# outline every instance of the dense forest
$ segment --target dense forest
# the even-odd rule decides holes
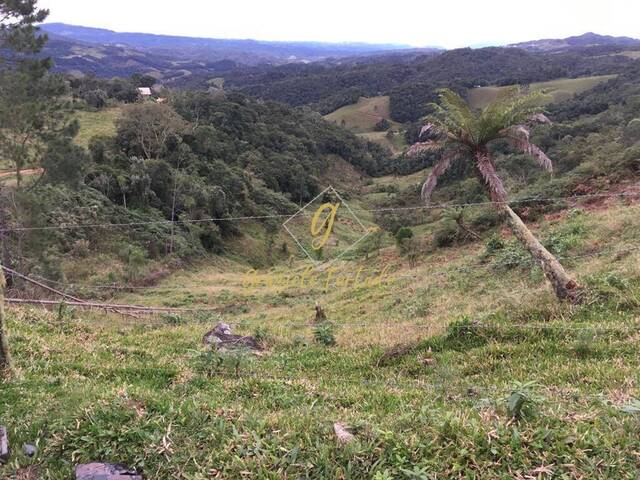
[[[514,48],[457,49],[438,54],[420,55],[411,54],[388,56],[339,65],[316,64],[269,67],[237,68],[223,75],[229,86],[233,86],[251,95],[280,101],[295,105],[310,105],[322,113],[328,113],[342,106],[355,102],[361,96],[391,95],[391,118],[402,123],[416,120],[427,114],[426,105],[435,99],[434,90],[445,86],[462,92],[474,86],[524,84],[559,78],[618,73],[626,65],[634,61],[630,58],[615,54],[623,48],[618,46],[580,47],[566,52],[536,53]]]

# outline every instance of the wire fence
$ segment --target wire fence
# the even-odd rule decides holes
[[[63,302],[79,308],[109,309],[111,311],[118,309],[140,312],[167,314],[205,314],[219,313],[244,307],[240,304],[208,307],[178,308],[120,304],[107,304],[93,300],[85,300],[72,297],[67,292],[58,292],[28,276],[3,267],[7,271],[35,284],[70,298]],[[72,224],[43,227],[24,227],[0,229],[0,233],[75,228],[92,228],[123,227],[156,224],[170,224],[222,221],[235,221],[290,217],[292,214],[277,214],[251,216],[214,218],[197,220],[118,223]],[[36,276],[41,282],[67,289],[81,289],[85,291],[135,291],[139,290],[165,292],[192,291],[195,286],[167,286],[157,285],[151,286],[107,284],[89,284],[67,283]],[[550,329],[573,331],[615,331],[610,328],[582,327],[573,325],[523,324],[487,324],[482,321],[469,323],[469,328],[477,329],[498,328]],[[393,275],[389,278],[414,280],[419,276],[446,276],[458,273],[490,268],[492,263],[480,261],[472,264],[413,274]],[[536,198],[516,200],[509,203],[567,201],[579,201],[585,199],[608,198],[640,197],[640,191],[634,192],[587,194],[576,196]],[[395,322],[340,322],[334,323],[337,327],[362,328],[385,327],[419,329],[434,329],[434,324]],[[386,212],[443,208],[495,205],[497,202],[472,202],[474,203],[441,204],[362,210],[355,211],[378,212]],[[609,249],[575,255],[558,256],[558,260],[573,260],[598,257],[608,255],[618,256],[640,250],[640,245],[634,245],[621,249]],[[62,303],[50,300],[36,300],[12,298],[7,301],[16,304],[38,304],[49,307]],[[314,322],[291,322],[285,323],[271,322],[269,326],[292,328],[313,328],[317,326]],[[520,267],[533,266],[537,263],[532,259],[520,262]],[[633,326],[623,331],[630,334],[640,330],[640,327]],[[246,326],[248,322],[235,322],[235,326]],[[530,289],[522,286],[521,291]]]
[[[300,212],[296,211],[291,213],[239,216],[215,217],[200,219],[170,220],[162,220],[138,222],[104,223],[64,224],[45,226],[1,228],[0,233],[7,233],[88,228],[113,228],[155,225],[173,225],[252,220],[260,220],[292,217]],[[554,197],[539,197],[510,200],[504,203],[511,204],[536,203],[568,202],[577,201],[586,199],[609,198],[635,198],[640,197],[640,190],[636,192],[604,193]],[[355,212],[370,213],[380,213],[399,212],[415,210],[424,210],[503,205],[501,202],[487,201],[483,202],[453,203],[428,204],[415,206],[368,209],[351,209]]]

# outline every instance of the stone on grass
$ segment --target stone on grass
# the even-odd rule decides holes
[[[93,463],[76,465],[75,476],[76,480],[142,480],[143,477],[135,471],[118,464],[102,463],[95,462]]]
[[[203,341],[204,345],[221,351],[239,349],[248,349],[254,351],[260,351],[263,349],[254,337],[237,335],[232,334],[230,326],[225,323],[221,322],[203,336]]]
[[[336,422],[333,426],[337,438],[339,443],[343,445],[347,444],[351,442],[356,438],[349,430],[349,426],[348,428],[344,423]]]
[[[23,444],[22,448],[24,455],[30,458],[34,456],[37,452],[37,447],[31,444]]]
[[[9,459],[10,454],[9,447],[7,432],[6,428],[0,425],[0,463],[6,463]]]

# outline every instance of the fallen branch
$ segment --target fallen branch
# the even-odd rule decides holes
[[[72,301],[65,301],[65,304],[76,307],[82,308],[99,309],[103,309],[115,311],[120,310],[129,310],[138,313],[156,313],[160,312],[169,313],[188,313],[208,311],[212,312],[221,310],[221,307],[217,307],[198,309],[190,309],[163,307],[152,307],[137,305],[119,304],[115,304],[81,301],[82,302]],[[28,299],[12,298],[6,298],[5,302],[15,304],[30,304],[46,306],[52,306],[59,305],[60,301],[50,300]]]

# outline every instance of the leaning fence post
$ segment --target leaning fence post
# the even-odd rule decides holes
[[[4,307],[4,291],[6,284],[6,282],[3,270],[0,265],[0,376],[10,376],[13,370],[12,367],[12,363],[9,348],[8,335],[6,327],[6,319]]]

